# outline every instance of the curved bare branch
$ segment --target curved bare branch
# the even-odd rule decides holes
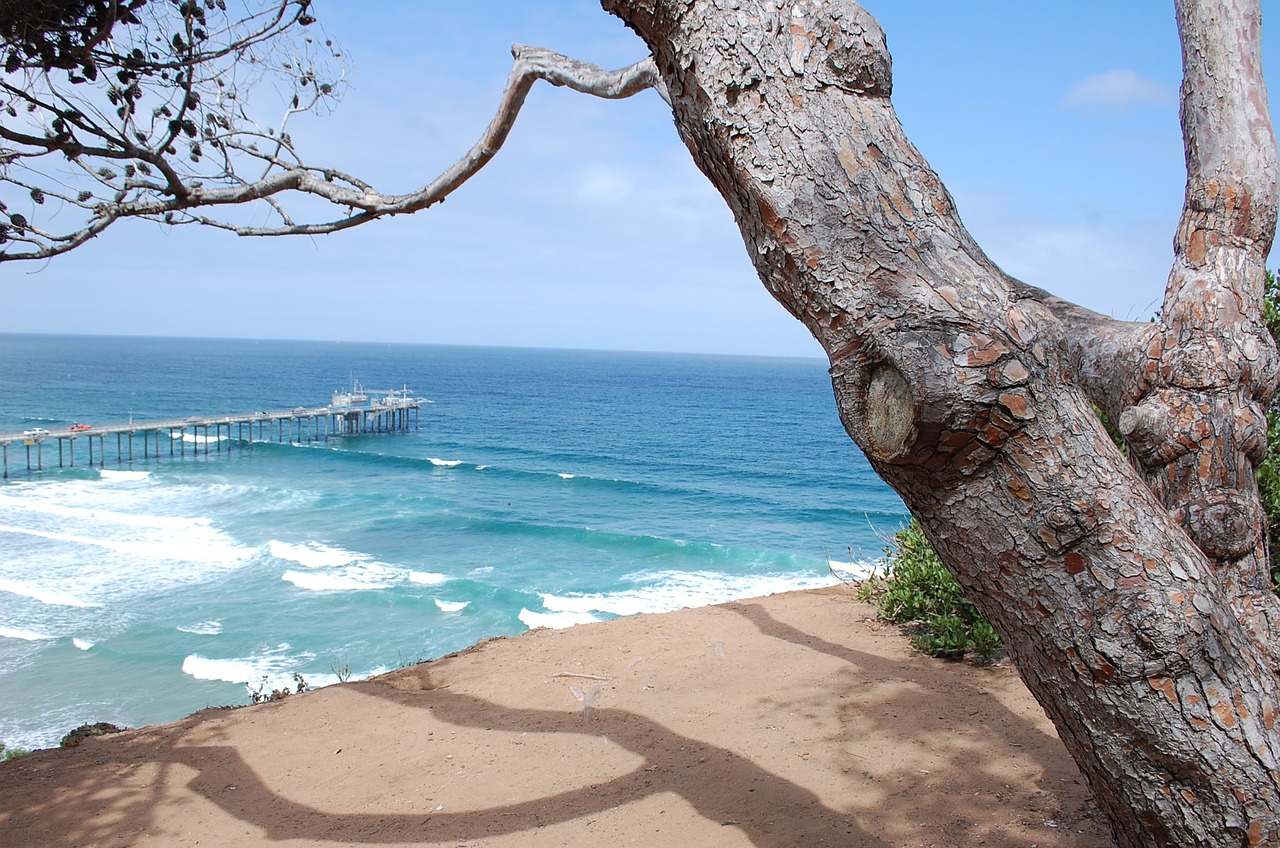
[[[150,151],[128,143],[91,149],[0,128],[0,138],[50,152],[57,150],[74,160],[84,153],[107,159],[147,161],[164,175],[165,185],[133,178],[117,185],[111,177],[99,181],[118,189],[115,199],[94,205],[92,218],[82,227],[66,235],[46,235],[27,228],[26,238],[9,240],[32,245],[29,251],[0,253],[0,260],[48,258],[73,249],[123,218],[153,219],[171,223],[197,223],[249,236],[314,235],[340,231],[386,216],[416,212],[440,202],[485,166],[502,147],[533,85],[539,80],[598,97],[613,99],[625,98],[652,87],[666,100],[666,91],[650,57],[614,72],[543,48],[515,45],[512,49],[514,62],[496,114],[478,141],[458,161],[421,189],[403,194],[383,194],[355,176],[300,161],[284,129],[261,132],[242,129],[223,132],[206,131],[203,139],[221,149],[225,158],[234,153],[262,163],[262,176],[250,181],[236,179],[229,164],[221,176],[223,185],[206,185],[202,180],[183,179],[171,166],[170,157],[150,155]],[[312,223],[295,223],[280,204],[281,196],[291,192],[319,198],[349,211],[337,219]],[[201,213],[204,208],[244,205],[255,201],[267,202],[282,222],[275,226],[249,226]],[[178,133],[171,128],[161,147],[171,147]],[[269,144],[273,152],[262,151],[254,137]],[[284,119],[300,109],[295,99]],[[182,111],[172,124],[181,122]]]

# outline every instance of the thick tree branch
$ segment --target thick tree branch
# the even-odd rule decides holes
[[[1240,594],[1216,579],[1213,559],[1236,543],[1228,533],[1206,543],[1194,527],[1213,523],[1220,501],[1186,519],[1163,506],[1102,430],[1087,395],[1108,395],[1104,382],[1128,363],[1137,373],[1114,395],[1131,398],[1153,381],[1151,364],[1185,376],[1198,358],[1214,362],[1217,350],[1165,347],[1162,329],[1111,321],[1010,280],[973,243],[938,177],[906,137],[889,101],[892,84],[885,36],[869,14],[851,0],[601,0],[645,37],[672,94],[677,127],[698,164],[731,207],[763,284],[810,329],[829,355],[835,398],[845,427],[877,471],[902,497],[966,592],[1001,634],[1025,680],[1056,724],[1126,848],[1279,844],[1280,738],[1276,738],[1274,705],[1280,698],[1271,637],[1240,613],[1244,596],[1265,604],[1268,590]],[[1245,415],[1179,435],[1177,443],[1247,445],[1250,419]],[[1235,482],[1246,491],[1252,479],[1235,466]]]
[[[1277,156],[1261,65],[1260,0],[1178,0],[1176,7],[1183,52],[1181,110],[1187,169],[1186,199],[1174,241],[1175,255],[1158,328],[1140,372],[1142,394],[1117,420],[1150,487],[1212,561],[1239,618],[1261,643],[1270,646],[1272,668],[1280,668],[1280,607],[1269,590],[1264,517],[1254,481],[1254,469],[1266,450],[1266,404],[1276,390],[1277,352],[1263,320],[1265,261],[1275,235],[1277,208]]]
[[[1037,303],[1061,322],[1060,338],[1080,385],[1087,397],[1114,421],[1118,421],[1123,410],[1135,403],[1150,387],[1141,377],[1146,368],[1152,343],[1159,335],[1159,327],[1153,323],[1121,321],[1067,301],[1039,288],[1014,280],[1017,300]]]

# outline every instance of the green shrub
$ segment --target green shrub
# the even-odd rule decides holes
[[[913,647],[931,656],[956,659],[972,654],[987,662],[1000,651],[1000,640],[995,631],[966,597],[958,582],[945,569],[914,517],[909,524],[895,534],[890,547],[886,548],[887,566],[883,582],[862,597],[875,594],[880,617],[892,622],[919,625],[912,638]]]
[[[30,753],[30,751],[23,749],[7,747],[4,743],[0,743],[0,760],[5,761],[12,760]]]
[[[121,732],[125,729],[114,724],[106,722],[84,723],[63,736],[60,742],[60,748],[70,748],[78,746],[86,739],[94,737],[113,734]]]

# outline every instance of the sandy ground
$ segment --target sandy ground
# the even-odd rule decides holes
[[[1010,668],[945,663],[915,654],[896,628],[876,624],[872,611],[839,587],[499,639],[437,661],[259,706],[206,711],[177,723],[88,740],[76,749],[39,751],[0,766],[0,844],[7,846],[314,846],[318,845],[563,846],[1018,846],[1110,846],[1105,824],[1048,720]]]

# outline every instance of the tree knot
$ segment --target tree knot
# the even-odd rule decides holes
[[[790,19],[785,29],[791,39],[790,52],[782,57],[784,68],[799,76],[810,74],[823,83],[857,95],[886,98],[892,95],[892,63],[883,31],[873,16],[860,6],[847,0],[836,0],[834,11],[831,0],[797,0],[790,8]]]
[[[1236,560],[1251,552],[1259,540],[1261,529],[1266,523],[1257,500],[1235,490],[1215,487],[1202,492],[1183,511],[1184,524],[1199,548],[1212,559],[1219,562]]]
[[[868,381],[864,402],[866,428],[869,451],[881,460],[892,460],[906,455],[916,440],[916,407],[911,395],[910,387],[904,375],[891,363],[880,363],[873,368]]]

